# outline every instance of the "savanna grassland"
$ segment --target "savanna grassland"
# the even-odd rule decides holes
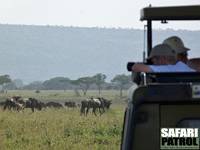
[[[102,91],[101,97],[102,96],[113,101],[110,109],[106,111],[103,115],[99,116],[95,116],[91,113],[87,116],[80,116],[80,108],[76,108],[74,109],[70,108],[56,109],[48,108],[32,113],[30,109],[26,108],[23,112],[9,111],[8,110],[4,111],[0,108],[0,150],[115,150],[120,149],[122,127],[123,123],[124,109],[126,105],[125,101],[125,97],[122,99],[119,98],[119,92],[110,90],[108,91]],[[87,96],[82,96],[76,97],[74,91],[42,91],[39,93],[35,93],[35,91],[9,91],[6,93],[1,93],[0,96],[1,101],[5,100],[6,97],[17,95],[24,97],[34,97],[43,102],[52,101],[63,103],[66,101],[74,101],[77,103],[86,98],[92,96],[98,96],[98,91],[88,91]]]

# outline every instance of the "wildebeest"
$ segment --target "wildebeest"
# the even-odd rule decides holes
[[[46,107],[55,108],[63,108],[63,105],[59,103],[55,102],[48,102],[47,104],[46,102]]]
[[[3,110],[7,110],[5,109],[11,110],[15,110],[19,111],[24,109],[25,104],[23,100],[20,96],[12,96],[14,97],[8,98],[5,100]]]
[[[66,102],[63,104],[69,108],[75,108],[76,107],[76,103],[71,101],[67,101],[69,102]]]
[[[111,100],[108,100],[102,97],[99,98],[102,103],[103,103],[104,107],[104,108],[109,109],[111,104],[112,104]]]
[[[81,101],[81,107],[80,112],[81,116],[82,114],[87,116],[88,113],[90,108],[92,109],[92,113],[95,115],[97,115],[96,112],[97,109],[101,116],[105,111],[104,108],[104,104],[99,98],[95,98],[91,97],[92,98]]]
[[[42,102],[41,102],[34,98],[28,98],[28,99],[25,103],[25,107],[27,108],[31,108],[32,112],[36,111],[35,110],[35,109],[39,110],[43,110],[41,109],[43,108],[45,104]]]
[[[30,98],[24,99],[22,97],[18,96],[14,96],[10,98],[7,98],[5,102],[4,101],[4,105],[3,110],[7,110],[5,109],[11,110],[15,110],[19,111],[24,109],[25,108],[31,108],[32,112],[36,111],[35,110],[35,109],[40,110],[44,107],[45,107],[45,104],[34,98]]]

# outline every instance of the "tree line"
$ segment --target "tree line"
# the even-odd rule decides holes
[[[77,96],[80,96],[81,94],[86,95],[88,90],[98,90],[100,96],[102,90],[106,90],[115,89],[120,91],[120,96],[122,96],[122,91],[129,88],[132,84],[130,75],[120,74],[117,75],[113,77],[110,82],[106,82],[106,80],[107,76],[105,74],[101,73],[97,73],[96,75],[90,76],[81,77],[75,80],[71,80],[70,78],[64,77],[55,77],[45,81],[35,81],[27,85],[23,85],[23,81],[19,79],[12,80],[9,75],[4,75],[0,76],[0,85],[2,86],[2,90],[38,90],[74,90]]]

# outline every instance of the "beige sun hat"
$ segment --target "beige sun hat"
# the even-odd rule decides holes
[[[153,57],[158,56],[176,56],[176,54],[175,50],[170,47],[169,45],[165,44],[157,44],[159,45],[154,46],[151,51],[150,56],[147,58],[150,59]]]
[[[168,38],[163,41],[163,44],[167,44],[176,51],[177,54],[186,52],[191,49],[188,49],[190,48],[185,47],[183,41],[177,36],[172,36]]]

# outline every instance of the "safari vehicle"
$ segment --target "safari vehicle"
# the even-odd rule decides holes
[[[128,105],[125,111],[121,147],[122,150],[160,150],[160,128],[176,128],[180,127],[191,128],[200,128],[200,72],[186,73],[136,73],[132,72],[133,81],[138,84],[138,87],[130,92]],[[169,21],[196,20],[200,20],[200,5],[198,6],[155,7],[146,7],[141,10],[141,21],[147,21],[147,55],[149,55],[151,51],[152,47],[152,21],[161,21],[163,24]]]

